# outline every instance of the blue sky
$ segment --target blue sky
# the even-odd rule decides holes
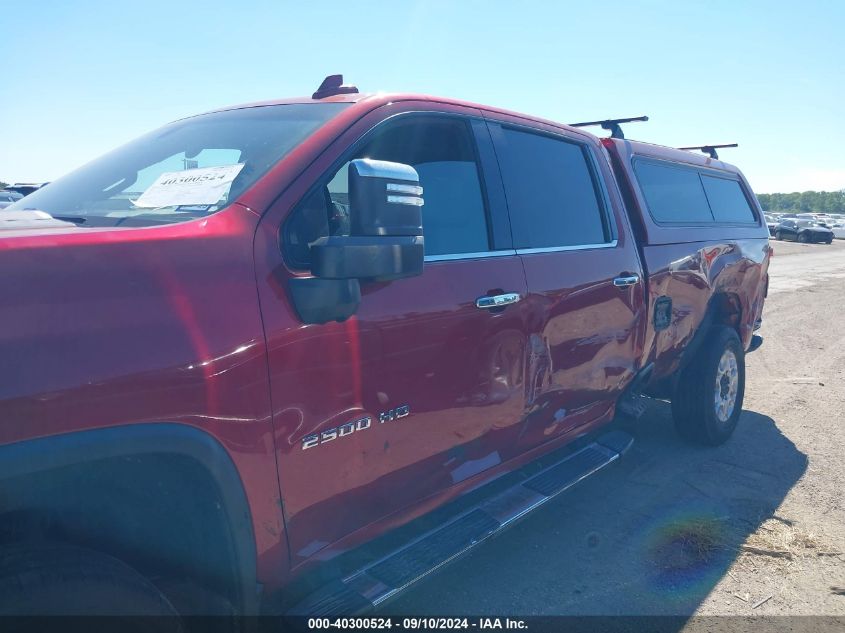
[[[724,158],[741,166],[757,192],[845,189],[845,38],[845,1],[712,1],[568,2],[395,0],[232,2],[143,0],[139,2],[0,0],[3,28],[0,37],[0,181],[50,181],[115,146],[171,120],[227,104],[311,93],[325,75],[341,72],[361,89],[431,93],[500,106],[565,122],[648,113],[652,121],[628,126],[630,137],[674,146],[737,140],[742,147],[722,153]]]

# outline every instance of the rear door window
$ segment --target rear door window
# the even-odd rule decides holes
[[[715,221],[722,223],[756,223],[752,209],[738,181],[701,174],[701,178]]]
[[[585,146],[559,138],[512,128],[502,127],[497,142],[497,149],[512,225],[514,247],[521,249],[596,245],[609,242],[611,233],[596,178]]]

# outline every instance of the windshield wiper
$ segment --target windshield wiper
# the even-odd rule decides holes
[[[13,210],[5,209],[0,212],[0,228],[7,229],[30,228],[52,228],[74,226],[73,222],[55,217],[45,211],[31,208],[21,210],[17,209]]]
[[[50,218],[72,223],[78,225],[83,224],[87,222],[87,218],[76,216],[67,216],[55,215],[43,210],[30,207],[26,207],[22,211],[29,211],[36,215],[39,214],[43,214],[50,217]]]
[[[52,215],[53,218],[64,221],[73,223],[77,225],[85,224],[87,222],[87,218],[82,217],[78,216],[72,216]]]

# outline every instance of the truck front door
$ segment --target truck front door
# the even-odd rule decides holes
[[[357,142],[329,151],[321,174],[304,173],[310,189],[299,200],[278,202],[293,208],[284,220],[271,209],[257,237],[259,287],[269,352],[270,377],[280,481],[292,562],[295,566],[312,556],[329,556],[328,545],[357,530],[503,462],[497,429],[514,429],[524,407],[523,365],[527,327],[525,303],[488,307],[482,299],[511,294],[520,299],[527,293],[522,263],[511,247],[506,215],[494,202],[502,199],[500,181],[484,182],[481,156],[495,162],[488,131],[478,111],[455,106],[452,113],[374,115],[358,124]],[[347,168],[350,159],[363,157],[412,165],[419,173],[425,204],[423,211],[426,257],[423,275],[386,283],[362,283],[362,300],[356,315],[343,323],[302,325],[285,299],[287,278],[307,274],[310,243],[344,221],[348,201]]]

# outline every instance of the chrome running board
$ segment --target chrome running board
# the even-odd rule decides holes
[[[612,431],[600,437],[590,444],[527,479],[463,512],[440,527],[429,531],[399,548],[337,581],[323,587],[307,596],[288,612],[292,615],[334,616],[360,613],[378,605],[465,553],[571,487],[619,458],[633,444],[633,437],[621,431]]]

